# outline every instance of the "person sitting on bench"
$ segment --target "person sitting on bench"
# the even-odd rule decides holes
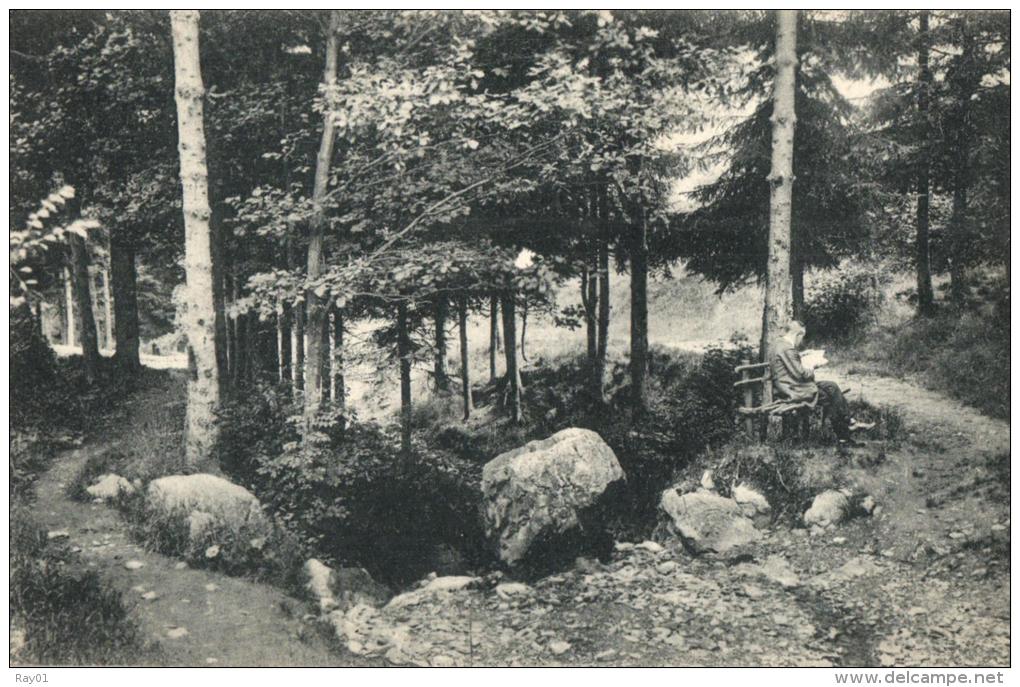
[[[805,335],[805,326],[794,319],[788,324],[783,336],[779,341],[769,362],[774,391],[778,399],[794,402],[819,403],[823,406],[841,446],[851,445],[851,431],[870,429],[875,424],[860,422],[851,417],[847,402],[839,386],[831,381],[815,381],[814,368],[803,363],[798,349]]]

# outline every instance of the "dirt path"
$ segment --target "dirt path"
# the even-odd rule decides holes
[[[818,379],[831,379],[851,388],[850,400],[862,399],[876,406],[886,405],[898,408],[906,415],[915,432],[935,431],[945,442],[966,446],[973,450],[992,454],[1008,452],[1010,447],[1010,428],[1008,422],[989,417],[962,403],[939,393],[924,389],[907,381],[867,374],[851,373],[846,365],[818,369]]]
[[[305,606],[270,586],[207,571],[179,567],[178,561],[143,549],[129,539],[126,524],[115,509],[96,503],[80,503],[65,496],[65,488],[91,454],[118,445],[116,432],[101,441],[86,442],[84,447],[61,454],[35,484],[36,500],[33,510],[41,527],[50,530],[67,530],[69,546],[79,549],[84,561],[122,592],[147,638],[159,643],[168,665],[207,666],[328,666],[345,664],[320,635],[315,625],[301,619],[306,611]],[[141,391],[129,402],[126,417],[117,421],[126,432],[167,410],[168,404],[179,401],[179,390],[170,384]],[[143,565],[134,571],[124,566],[131,560]],[[142,596],[149,591],[158,595],[150,601]]]

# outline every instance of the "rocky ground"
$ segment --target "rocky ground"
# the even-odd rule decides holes
[[[864,379],[835,370],[838,380],[862,383],[866,400],[898,406],[906,419],[907,440],[891,447],[876,442],[856,451],[847,470],[856,487],[872,495],[879,507],[874,513],[825,530],[783,526],[761,527],[762,538],[723,555],[690,555],[678,541],[619,543],[607,565],[583,558],[567,571],[527,584],[504,578],[435,578],[377,608],[367,604],[324,612],[264,584],[188,568],[172,559],[142,550],[128,538],[126,524],[110,507],[68,500],[64,487],[98,443],[65,454],[37,484],[37,513],[43,526],[77,550],[133,603],[133,613],[172,665],[666,665],[835,666],[1000,665],[1009,664],[1009,426],[898,380]],[[152,389],[134,404],[126,425],[168,402],[166,389]]]

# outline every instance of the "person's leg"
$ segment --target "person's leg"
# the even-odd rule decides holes
[[[848,405],[839,386],[833,382],[824,381],[816,383],[819,389],[819,400],[825,408],[832,427],[838,439],[847,441],[850,437],[850,414]]]

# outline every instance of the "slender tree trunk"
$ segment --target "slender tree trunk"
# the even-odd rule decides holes
[[[93,318],[97,331],[97,350],[101,350],[106,346],[103,338],[104,328],[99,326],[102,321],[100,314],[98,294],[98,289],[96,284],[97,272],[94,266],[90,265],[87,272],[87,276],[89,289],[90,303]]]
[[[407,306],[406,302],[401,301],[398,307],[398,351],[400,370],[401,408],[401,451],[406,464],[410,464],[411,454],[412,410],[411,379],[411,352]]]
[[[278,380],[281,385],[291,379],[291,352],[290,315],[290,308],[288,303],[281,301],[277,306],[277,345],[278,367]]]
[[[525,299],[522,305],[521,325],[520,346],[520,357],[522,361],[529,362],[526,353],[526,338],[528,318],[528,301]]]
[[[134,374],[141,370],[140,355],[140,339],[137,297],[135,256],[134,247],[115,231],[111,234],[110,247],[110,267],[113,297],[113,317],[115,346],[114,363],[121,373]]]
[[[87,249],[84,238],[69,232],[69,240],[71,247],[72,268],[77,316],[77,327],[80,333],[83,361],[83,368],[87,379],[90,383],[96,380],[99,366],[99,352],[96,325],[93,312],[93,302],[89,271]]]
[[[499,345],[499,299],[497,295],[490,295],[490,307],[489,311],[490,319],[489,354],[490,382],[494,382],[497,378],[497,356]]]
[[[934,311],[934,295],[931,278],[929,235],[930,231],[930,133],[931,129],[930,114],[930,99],[933,82],[929,61],[930,46],[929,19],[930,12],[922,9],[919,14],[918,53],[919,80],[918,97],[919,118],[922,126],[922,148],[917,179],[916,244],[917,309],[920,316],[930,316]]]
[[[229,312],[232,304],[237,297],[232,286],[232,280],[225,272],[222,278],[223,284],[225,319],[224,345],[227,363],[226,374],[229,380],[235,380],[237,375],[237,342],[236,315]]]
[[[233,272],[233,280],[235,292],[235,299],[240,286],[238,282],[237,267],[228,259],[221,219],[222,213],[215,204],[211,206],[209,228],[211,235],[213,305],[215,316],[215,348],[221,401],[231,393],[229,366],[227,351],[228,326],[226,314],[226,304],[225,281],[219,276],[226,272],[229,264]]]
[[[303,393],[305,384],[304,374],[305,364],[305,314],[303,301],[296,301],[293,308],[292,353],[293,377],[294,387],[296,391]]]
[[[306,276],[310,281],[318,278],[322,273],[324,231],[326,223],[325,202],[334,147],[335,131],[333,119],[327,107],[323,120],[323,130],[316,162],[313,189]],[[318,409],[322,398],[323,341],[328,335],[327,310],[322,298],[312,289],[308,289],[305,294],[308,335],[308,345],[305,363],[305,379],[304,412],[307,425]],[[331,10],[326,39],[326,53],[322,87],[327,90],[335,87],[338,72],[339,50],[338,42],[339,14]]]
[[[64,310],[65,318],[65,344],[69,346],[74,346],[76,342],[76,330],[74,308],[73,302],[74,298],[73,280],[69,269],[66,265],[63,269],[64,291],[64,298],[65,306]]]
[[[344,409],[346,405],[346,394],[344,368],[344,323],[343,314],[340,309],[335,309],[333,320],[333,343],[331,376],[332,382],[332,387],[331,395],[337,407]]]
[[[599,231],[598,244],[598,340],[596,360],[593,373],[593,397],[602,403],[606,402],[604,389],[608,351],[608,332],[610,317],[609,251],[608,206],[604,184],[600,183],[595,189],[597,195]]]
[[[436,300],[434,317],[435,321],[435,350],[434,375],[437,392],[444,393],[449,392],[449,376],[447,370],[447,353],[446,324],[449,308],[448,298],[443,295],[438,295]]]
[[[107,348],[113,347],[114,338],[113,335],[113,312],[110,282],[110,270],[104,265],[101,270],[102,288],[103,292],[105,339]]]
[[[646,379],[649,347],[648,332],[648,313],[647,290],[648,268],[647,226],[643,207],[639,207],[637,220],[634,225],[631,252],[631,291],[630,362],[632,410],[636,413],[642,413],[647,406]]]
[[[794,135],[795,127],[795,77],[797,66],[796,40],[797,10],[777,10],[776,62],[777,68],[775,81],[772,144],[772,165],[769,179],[771,187],[769,237],[763,336],[765,360],[769,359],[772,343],[792,316],[792,291],[790,265]]]
[[[469,420],[473,409],[473,403],[469,369],[469,354],[467,328],[468,304],[467,297],[461,296],[458,300],[457,306],[459,335],[462,391],[464,421]]]
[[[974,50],[974,39],[968,27],[967,15],[962,16],[962,53],[960,58],[964,74],[957,78],[958,97],[960,110],[956,134],[956,163],[953,176],[953,194],[949,241],[950,253],[950,298],[954,307],[961,308],[965,305],[967,290],[965,269],[968,240],[967,230],[968,199],[970,179],[971,137],[970,133],[971,121],[970,111],[972,98],[977,85],[973,78],[968,78],[972,70]]]
[[[332,321],[331,308],[327,305],[324,309],[324,324],[321,334],[321,343],[322,349],[320,373],[320,389],[322,400],[327,401],[331,398],[332,374]]]
[[[172,23],[179,146],[185,229],[185,260],[188,301],[186,326],[189,364],[186,430],[186,463],[192,467],[207,466],[218,432],[214,413],[220,402],[219,368],[216,347],[216,311],[214,297],[213,247],[211,230],[203,114],[203,88],[199,55],[199,12],[191,10],[172,10]]]
[[[584,298],[583,304],[585,313],[587,344],[587,359],[590,379],[593,375],[593,370],[595,366],[598,352],[598,333],[597,326],[598,292],[597,265],[591,265],[584,268],[582,276],[582,283],[587,289],[587,293]]]
[[[511,422],[519,424],[523,420],[521,397],[521,381],[517,355],[515,312],[515,300],[513,292],[507,290],[502,297],[503,336],[506,367],[506,393],[507,405]]]

